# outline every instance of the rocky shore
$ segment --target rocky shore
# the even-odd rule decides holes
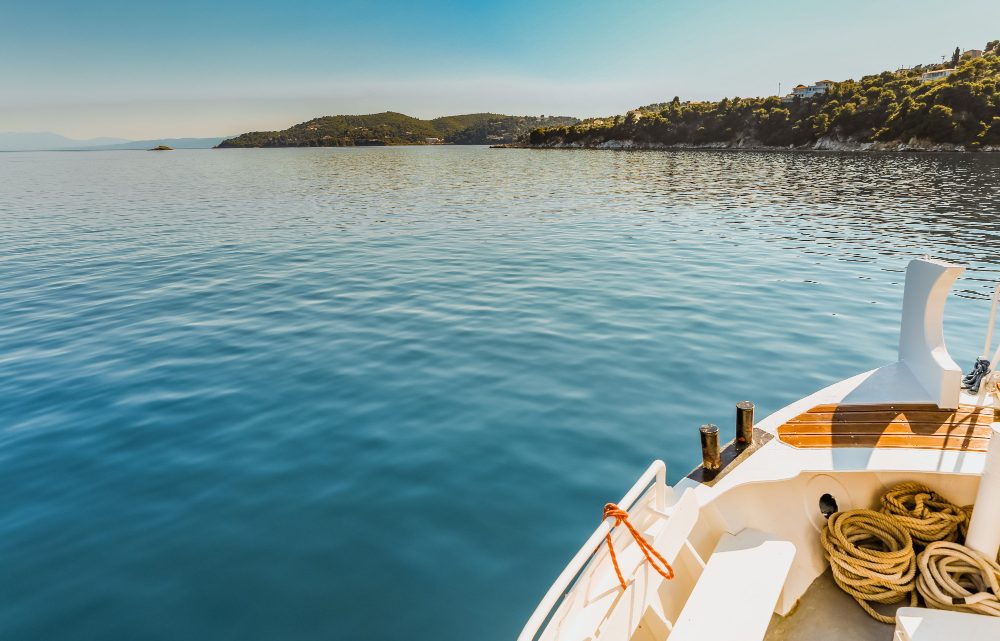
[[[1000,145],[985,145],[977,149],[971,149],[959,144],[933,142],[925,139],[913,138],[907,141],[892,141],[870,142],[840,140],[833,137],[823,137],[813,143],[797,146],[793,145],[783,146],[766,145],[757,140],[742,139],[733,142],[681,143],[668,144],[652,142],[641,142],[633,140],[607,140],[599,142],[579,141],[568,142],[559,140],[547,141],[543,144],[517,143],[493,146],[497,148],[566,149],[646,150],[675,150],[694,149],[713,150],[810,151],[864,151],[889,152],[1000,152]]]

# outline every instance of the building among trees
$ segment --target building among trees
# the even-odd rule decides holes
[[[786,95],[782,99],[783,102],[791,102],[796,98],[810,98],[819,95],[825,94],[835,83],[830,80],[822,80],[810,85],[804,85],[800,84],[794,87],[791,94]]]
[[[937,69],[928,71],[921,74],[920,79],[922,81],[936,80],[937,79],[947,77],[957,70],[954,68],[947,68],[945,69]]]

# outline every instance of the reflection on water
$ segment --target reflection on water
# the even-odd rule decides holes
[[[0,485],[0,636],[4,639],[467,639],[511,639],[557,572],[598,521],[604,501],[617,499],[653,457],[663,457],[674,480],[698,460],[696,426],[708,421],[730,426],[735,401],[749,397],[765,413],[832,381],[894,359],[904,263],[924,252],[970,265],[946,311],[948,345],[965,366],[981,346],[991,283],[998,275],[1000,157],[985,155],[546,151],[421,148],[0,154]]]

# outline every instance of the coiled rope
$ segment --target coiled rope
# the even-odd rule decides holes
[[[920,573],[916,583],[917,590],[929,607],[995,616],[1000,615],[1000,564],[962,545],[949,542],[933,542],[916,558]]]
[[[674,579],[674,571],[670,564],[660,555],[637,529],[629,521],[627,512],[614,503],[607,503],[604,509],[604,518],[615,517],[614,527],[624,524],[630,532],[651,566],[666,580]],[[627,584],[621,572],[612,541],[610,530],[605,538],[613,566],[620,584],[623,590],[627,588]]]
[[[915,544],[923,546],[935,541],[956,542],[968,518],[966,511],[961,507],[952,503],[926,486],[915,482],[904,482],[893,487],[881,497],[881,512],[894,516],[897,522],[908,530]]]
[[[823,532],[821,540],[826,556],[830,563],[834,580],[841,589],[853,597],[870,616],[884,623],[893,623],[895,619],[878,613],[871,604],[895,604],[908,598],[910,607],[918,604],[915,589],[916,561],[909,531],[897,522],[895,517],[872,510],[856,509],[831,515]]]
[[[852,510],[831,515],[823,532],[821,542],[838,586],[857,601],[871,617],[884,623],[893,623],[896,619],[877,612],[872,604],[893,604],[909,598],[909,606],[915,606],[920,595],[928,607],[1000,616],[1000,564],[961,544],[967,532],[973,506],[960,507],[921,483],[907,482],[892,487],[880,498],[881,510]],[[916,555],[916,547],[924,547],[920,555]]]

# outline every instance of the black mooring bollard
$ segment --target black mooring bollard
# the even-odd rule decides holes
[[[720,450],[719,443],[719,427],[713,424],[707,424],[700,427],[700,435],[704,470],[711,472],[715,472],[719,470],[721,466]]]
[[[751,401],[741,401],[736,404],[736,444],[737,448],[741,449],[745,448],[751,444],[753,439],[754,405]]]

